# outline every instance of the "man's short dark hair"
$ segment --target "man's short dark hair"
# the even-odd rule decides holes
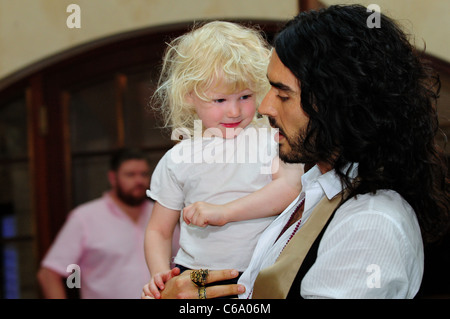
[[[145,160],[149,165],[149,160],[147,156],[142,150],[135,148],[121,148],[114,152],[111,157],[110,162],[110,170],[115,171],[117,171],[123,162],[130,160]]]

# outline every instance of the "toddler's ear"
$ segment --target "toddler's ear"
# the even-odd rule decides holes
[[[194,94],[192,91],[188,93],[185,96],[185,101],[189,104],[193,105],[194,103],[193,93]]]

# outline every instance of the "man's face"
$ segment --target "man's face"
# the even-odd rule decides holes
[[[111,179],[112,186],[116,193],[119,199],[129,206],[138,206],[146,200],[146,189],[148,188],[150,181],[150,173],[148,165],[145,160],[132,159],[123,162],[120,166],[117,172],[113,172],[113,176]]]
[[[305,163],[306,159],[304,155],[303,145],[304,137],[309,120],[308,116],[303,110],[301,106],[300,86],[298,80],[294,75],[280,60],[276,52],[274,50],[269,64],[267,76],[271,86],[271,88],[260,105],[259,112],[268,116],[272,126],[279,129],[279,134],[275,135],[279,145],[279,155],[282,160],[289,163]]]

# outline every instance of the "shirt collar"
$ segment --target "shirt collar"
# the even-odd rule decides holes
[[[332,198],[343,190],[343,186],[341,181],[339,177],[336,173],[334,169],[324,174],[322,174],[318,166],[316,165],[312,168],[302,176],[302,184],[304,189],[308,189],[312,183],[318,183],[322,189],[327,198],[331,200]],[[349,177],[353,179],[357,176],[358,170],[358,163],[354,163],[349,173]],[[351,164],[349,163],[344,170],[344,171],[349,168]]]
[[[109,191],[103,193],[103,198],[105,201],[108,208],[111,213],[121,216],[125,214],[118,206],[114,201]]]
[[[131,220],[129,216],[116,204],[112,197],[109,191],[103,193],[103,198],[105,201],[108,208],[111,213],[121,217],[122,218],[126,217],[127,218]],[[147,217],[145,213],[143,213],[151,208],[149,208],[150,202],[148,201],[143,201],[145,202],[141,205],[142,213],[140,214],[138,224],[147,223]]]

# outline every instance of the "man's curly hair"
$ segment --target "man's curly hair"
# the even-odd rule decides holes
[[[435,105],[440,88],[440,79],[422,60],[419,53],[415,51],[404,32],[391,19],[380,13],[380,28],[370,28],[366,22],[372,13],[361,5],[346,6],[332,6],[326,9],[301,13],[287,24],[275,39],[274,46],[281,61],[299,80],[301,91],[301,106],[310,119],[303,146],[308,157],[312,163],[327,162],[333,166],[344,184],[349,187],[353,195],[376,192],[381,189],[391,189],[397,191],[414,208],[420,224],[424,241],[433,241],[448,230],[450,201],[446,162],[435,142],[435,137],[438,131],[438,119]],[[352,185],[348,173],[348,163],[359,163],[358,172],[359,183]]]

